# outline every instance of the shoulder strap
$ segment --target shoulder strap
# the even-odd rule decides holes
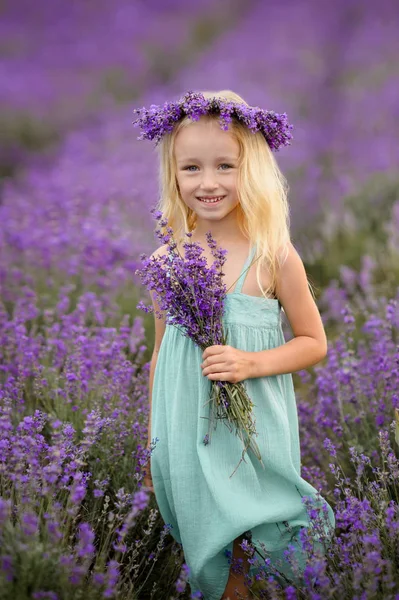
[[[247,269],[249,270],[248,268],[255,255],[256,249],[256,245],[254,245],[251,250],[245,262],[241,272],[234,289],[234,293],[241,293],[242,288],[247,274],[248,273]]]

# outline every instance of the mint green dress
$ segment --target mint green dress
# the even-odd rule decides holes
[[[265,469],[250,449],[234,475],[230,478],[242,455],[243,443],[220,419],[209,444],[203,444],[208,426],[209,406],[203,407],[209,397],[211,381],[201,373],[202,351],[174,325],[166,325],[158,356],[153,383],[151,429],[152,439],[159,438],[151,456],[151,468],[155,497],[163,520],[172,526],[170,533],[183,549],[185,560],[190,570],[189,581],[192,593],[200,591],[204,600],[220,600],[227,583],[230,567],[226,550],[233,552],[233,540],[248,531],[257,550],[287,576],[293,577],[288,565],[279,562],[290,543],[297,548],[299,563],[303,561],[298,534],[309,522],[302,496],[316,497],[316,489],[302,478],[296,401],[291,373],[245,380],[246,388],[254,404],[258,445]],[[234,291],[227,295],[223,322],[229,333],[229,345],[247,351],[255,352],[280,346],[285,343],[281,322],[280,300],[251,296],[241,292],[247,270],[255,252],[253,247],[242,270]],[[326,533],[332,533],[335,523],[334,512],[321,497],[320,506],[325,503]],[[250,575],[256,573],[255,567],[251,567]]]

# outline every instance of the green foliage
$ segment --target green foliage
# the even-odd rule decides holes
[[[380,293],[394,294],[398,279],[399,267],[396,253],[391,251],[387,244],[388,240],[386,225],[391,219],[393,205],[397,201],[399,192],[399,180],[398,176],[375,173],[357,193],[347,197],[343,203],[342,218],[334,220],[334,215],[326,214],[310,224],[311,230],[305,229],[295,236],[300,246],[306,249],[311,244],[320,243],[323,250],[312,255],[310,251],[304,262],[308,274],[318,287],[325,288],[333,279],[339,279],[341,266],[346,265],[359,273],[364,256],[371,256],[376,262],[375,283],[384,286]],[[331,216],[334,222],[331,233],[326,231],[326,223],[331,222]],[[315,239],[315,232],[319,232],[320,237]]]
[[[233,26],[239,16],[249,8],[236,0],[229,2],[229,10],[226,11],[225,7],[220,6],[219,10],[215,7],[209,14],[205,14],[200,16],[192,23],[185,42],[179,48],[171,50],[167,50],[163,47],[157,46],[153,43],[143,43],[142,48],[145,53],[150,64],[150,69],[154,77],[164,85],[171,81],[175,73],[192,63],[197,54],[206,48],[225,30]]]
[[[18,176],[19,171],[22,163],[21,157],[28,156],[33,152],[39,153],[52,148],[55,144],[59,142],[59,133],[56,125],[49,120],[43,120],[26,111],[20,111],[12,112],[9,110],[3,110],[0,119],[1,143],[0,174],[0,183],[2,179]]]
[[[129,102],[139,98],[143,88],[142,87],[144,82],[140,82],[136,77],[132,78],[124,68],[116,66],[106,69],[102,75],[100,83],[97,90],[91,94],[92,104],[96,98],[100,98],[105,93],[113,96],[114,99],[119,103]]]

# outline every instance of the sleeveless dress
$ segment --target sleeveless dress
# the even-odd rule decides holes
[[[247,379],[244,384],[255,406],[253,410],[256,421],[256,439],[265,468],[249,449],[234,475],[230,478],[242,455],[243,443],[220,419],[207,446],[203,440],[208,430],[209,405],[203,406],[209,398],[211,381],[201,373],[202,350],[173,325],[166,325],[154,373],[152,400],[151,435],[158,440],[151,456],[151,470],[155,497],[163,520],[172,526],[170,532],[177,543],[181,544],[190,573],[189,580],[192,593],[200,591],[204,600],[220,600],[228,581],[230,566],[226,550],[233,552],[233,540],[248,531],[256,548],[265,557],[260,541],[264,544],[273,563],[278,564],[289,544],[298,548],[299,565],[301,561],[298,532],[310,522],[301,496],[316,496],[316,490],[300,476],[300,449],[296,401],[291,374]],[[278,299],[251,296],[241,292],[248,267],[255,253],[254,246],[244,265],[234,291],[226,295],[223,327],[229,331],[228,344],[236,348],[254,352],[277,347],[285,343],[281,322],[281,305]],[[335,525],[333,509],[322,499],[329,523],[326,531],[329,536]],[[277,568],[288,576],[293,577],[288,565]],[[255,574],[255,567],[251,567],[250,575]]]

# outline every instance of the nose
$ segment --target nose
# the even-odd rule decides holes
[[[200,186],[200,189],[204,192],[212,192],[218,188],[218,182],[216,181],[216,177],[213,171],[211,170],[203,170]]]

